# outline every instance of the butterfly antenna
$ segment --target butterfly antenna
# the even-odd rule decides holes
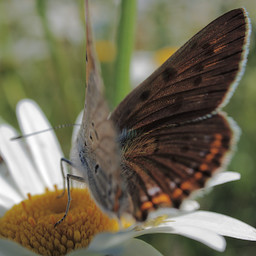
[[[42,130],[35,132],[23,135],[21,135],[14,137],[10,139],[12,141],[25,138],[36,135],[50,131],[59,129],[64,128],[76,126],[80,126],[82,124],[64,124],[60,125],[53,127]]]

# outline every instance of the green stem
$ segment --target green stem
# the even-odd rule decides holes
[[[135,0],[122,0],[121,7],[120,23],[119,24],[117,38],[117,56],[115,64],[114,82],[114,86],[112,89],[112,93],[113,97],[112,100],[115,107],[129,92],[131,88],[130,83],[130,65],[133,49],[134,44],[135,26],[136,13],[137,1]]]

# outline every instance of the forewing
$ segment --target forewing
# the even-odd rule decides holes
[[[242,71],[246,60],[249,29],[249,21],[245,9],[235,9],[216,19],[194,36],[173,55],[159,68],[126,97],[119,105],[112,114],[111,118],[120,130],[127,129],[134,129],[143,128],[144,131],[149,131],[159,126],[167,123],[175,124],[179,124],[203,117],[211,113],[222,106],[230,96],[233,88],[238,81],[239,75]]]
[[[92,38],[91,26],[89,16],[88,7],[87,5],[86,34],[87,39],[86,56],[86,71],[87,87],[85,104],[83,125],[87,128],[85,130],[87,141],[87,146],[90,147],[92,152],[95,153],[97,159],[100,164],[101,168],[107,169],[110,172],[115,172],[113,170],[118,168],[120,164],[119,153],[119,149],[117,143],[117,134],[113,124],[111,120],[108,120],[109,113],[109,109],[106,101],[103,96],[103,84],[100,73],[99,68],[95,54],[94,49]]]
[[[88,1],[86,1],[86,83],[87,85],[85,103],[83,117],[81,126],[73,152],[73,159],[77,158],[79,163],[77,166],[88,183],[93,196],[99,204],[104,210],[110,211],[119,210],[114,208],[116,205],[118,197],[116,195],[119,185],[121,188],[120,163],[120,149],[117,140],[117,134],[116,129],[113,124],[112,120],[108,120],[109,110],[108,106],[102,94],[103,92],[103,84],[94,50],[91,27],[89,16]]]

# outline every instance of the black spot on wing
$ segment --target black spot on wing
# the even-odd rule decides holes
[[[162,75],[164,82],[168,83],[166,82],[168,82],[177,75],[177,70],[175,68],[171,67],[167,67],[163,72]]]
[[[209,48],[205,51],[205,55],[207,56],[210,56],[214,54],[214,47],[213,46]]]
[[[190,148],[188,147],[190,146],[185,145],[187,146],[182,146],[181,148],[181,152],[186,153],[188,152]]]
[[[191,46],[191,50],[195,49],[197,46],[198,45],[197,42],[194,42]]]
[[[210,47],[211,46],[210,43],[206,43],[202,45],[202,49],[204,49],[204,50]]]
[[[202,81],[202,77],[201,76],[197,76],[194,81],[193,84],[195,86],[199,86],[200,85]]]
[[[142,92],[140,96],[140,100],[142,101],[146,101],[149,97],[150,95],[150,91],[148,90],[146,90]]]
[[[203,71],[204,67],[203,67],[202,63],[197,63],[199,64],[196,64],[194,68],[195,70],[195,71],[199,72]]]
[[[184,99],[182,95],[180,95],[176,98],[174,108],[174,112],[175,112],[179,111],[182,107],[183,105]]]
[[[204,54],[207,56],[209,56],[213,54],[214,52],[214,45],[211,45],[210,43],[206,43],[202,45],[202,49],[204,50]]]
[[[170,158],[172,162],[176,163],[177,161],[177,160],[176,156],[171,156]]]
[[[133,110],[129,108],[125,110],[125,112],[124,116],[126,116],[126,117],[130,115],[132,111]]]

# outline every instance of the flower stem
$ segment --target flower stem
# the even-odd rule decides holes
[[[130,65],[133,49],[134,44],[135,24],[136,14],[137,0],[122,0],[121,5],[121,12],[120,19],[117,36],[117,57],[115,62],[114,85],[112,88],[112,96],[113,94],[112,102],[115,107],[120,101],[122,99],[128,94],[131,88],[130,85]]]

